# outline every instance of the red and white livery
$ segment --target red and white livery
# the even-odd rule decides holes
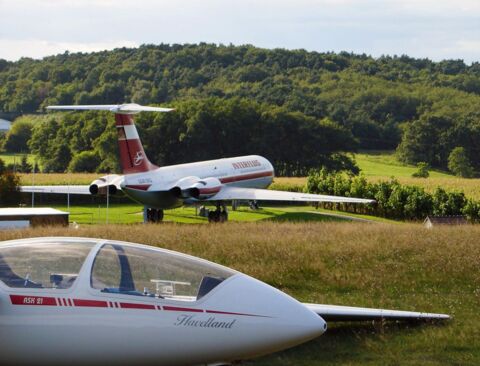
[[[225,221],[227,217],[226,202],[235,201],[278,201],[368,203],[374,201],[365,199],[269,190],[265,189],[272,183],[274,176],[274,169],[271,163],[263,157],[255,155],[245,156],[159,167],[150,162],[146,155],[133,120],[133,115],[142,111],[153,112],[169,112],[174,109],[142,106],[135,104],[124,104],[122,105],[63,106],[49,106],[49,110],[105,110],[114,113],[118,137],[119,153],[123,175],[107,175],[96,180],[88,186],[23,186],[21,191],[28,192],[73,194],[115,194],[120,191],[146,207],[146,218],[150,221],[159,221],[163,216],[163,210],[178,207],[186,204],[211,202],[217,206],[217,210],[210,212],[209,221]]]
[[[191,256],[154,247],[102,239],[58,237],[48,237],[0,242],[0,365],[154,365],[159,366],[223,364],[248,359],[294,346],[319,336],[327,330],[327,321],[387,319],[397,320],[448,319],[447,315],[309,304],[303,304],[275,288],[237,271]]]

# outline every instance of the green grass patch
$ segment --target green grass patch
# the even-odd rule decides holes
[[[411,177],[413,173],[417,171],[416,166],[404,164],[396,159],[395,152],[389,151],[367,151],[369,152],[355,154],[356,161],[362,173],[366,176],[407,177]],[[456,177],[445,172],[434,170],[430,170],[430,177],[435,178],[454,178]]]
[[[33,165],[35,161],[35,156],[31,154],[10,153],[1,153],[0,155],[0,159],[2,159],[5,163],[6,164],[15,164],[20,165],[22,157],[26,155],[28,163],[32,164]]]
[[[316,210],[309,206],[289,206],[285,207],[263,207],[257,210],[252,210],[247,207],[240,207],[235,211],[229,210],[229,221],[238,222],[253,222],[257,221],[290,222],[350,221],[350,217],[363,218],[371,221],[388,222],[392,222],[389,220],[376,218],[371,216],[363,215],[348,214],[340,212],[327,210]],[[53,207],[61,210],[70,212],[70,222],[84,225],[111,224],[133,224],[143,222],[143,206],[133,203],[131,204],[110,204],[107,214],[106,204],[88,204],[72,205],[68,207],[65,205],[54,205]],[[199,216],[195,207],[183,207],[165,211],[164,222],[200,224],[208,224],[207,218]]]

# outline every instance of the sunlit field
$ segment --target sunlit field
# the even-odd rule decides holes
[[[367,176],[384,176],[389,177],[394,176],[398,178],[401,177],[410,177],[417,169],[417,167],[413,165],[408,165],[398,161],[393,151],[370,151],[368,152],[355,154],[355,159],[363,174]],[[435,170],[430,170],[429,173],[431,178],[454,178],[454,176],[446,172]]]
[[[290,206],[262,207],[257,210],[252,210],[248,207],[242,206],[235,211],[229,210],[229,220],[236,222],[270,221],[279,222],[293,222],[348,221],[352,219],[367,220],[377,222],[393,222],[391,220],[364,215],[343,213],[320,209],[316,209],[310,206]],[[143,206],[134,203],[110,204],[108,210],[104,201],[102,204],[73,204],[68,207],[67,205],[52,205],[50,206],[70,213],[69,218],[69,222],[83,225],[93,225],[109,223],[112,224],[131,224],[143,222]],[[164,223],[172,223],[208,224],[208,219],[199,215],[198,208],[192,207],[183,207],[170,210],[165,210]]]
[[[416,325],[359,323],[330,324],[326,334],[307,344],[246,363],[250,365],[474,365],[480,364],[480,247],[478,243],[480,227],[472,226],[426,229],[420,225],[407,224],[401,225],[327,222],[295,223],[280,223],[264,221],[252,223],[230,223],[218,225],[147,224],[113,225],[81,225],[79,229],[65,228],[52,228],[0,231],[0,240],[47,235],[91,236],[145,243],[192,254],[229,266],[258,278],[292,295],[301,301],[334,304],[449,313],[454,319],[445,325],[433,324]]]
[[[88,185],[95,180],[99,178],[103,174],[91,173],[38,173],[34,174],[28,173],[21,173],[19,174],[21,181],[22,186],[23,185]]]

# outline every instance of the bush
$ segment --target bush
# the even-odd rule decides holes
[[[429,170],[428,172],[429,167],[427,163],[423,162],[419,162],[417,165],[417,171],[412,174],[412,177],[417,178],[428,178],[429,176]]]

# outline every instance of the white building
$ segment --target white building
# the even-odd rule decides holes
[[[10,130],[11,124],[12,123],[8,121],[3,119],[0,119],[0,132],[8,132],[6,131]]]

